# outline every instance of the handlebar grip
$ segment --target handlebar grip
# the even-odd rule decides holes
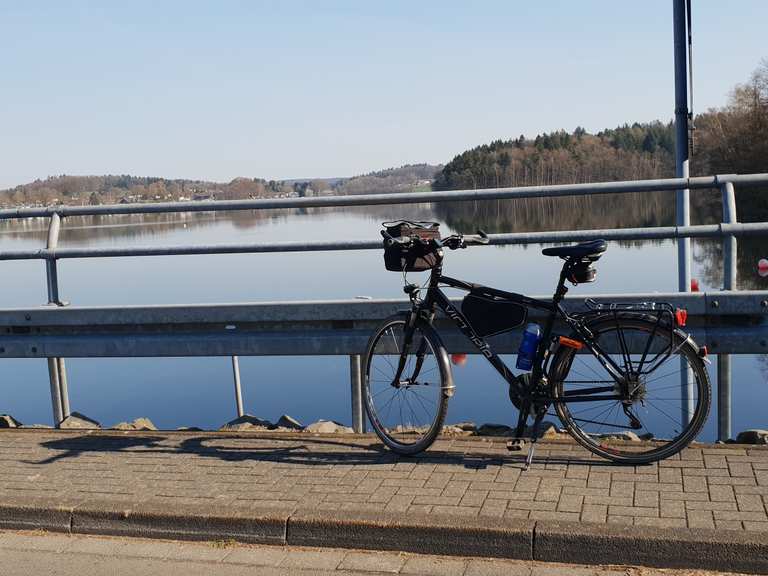
[[[468,245],[472,244],[483,245],[489,244],[489,239],[486,234],[479,231],[481,233],[478,235],[467,235],[463,237],[464,243]]]
[[[399,244],[406,245],[412,243],[412,238],[408,237],[394,237],[389,234],[386,231],[382,230],[380,232],[385,241],[386,245],[390,246],[394,244]]]

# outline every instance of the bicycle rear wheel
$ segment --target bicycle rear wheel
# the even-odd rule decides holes
[[[386,320],[370,339],[364,363],[363,395],[369,420],[380,439],[392,450],[401,454],[415,454],[429,447],[440,432],[446,415],[447,403],[453,389],[451,374],[446,351],[437,334],[431,326],[419,321],[414,327],[410,345],[406,346],[406,334],[407,316],[399,315]],[[398,379],[397,375],[401,360],[404,366]]]
[[[577,442],[596,454],[613,461],[628,464],[645,464],[671,456],[689,444],[700,431],[708,416],[711,399],[711,388],[706,368],[693,342],[667,326],[663,326],[647,316],[635,315],[620,315],[599,319],[589,325],[596,341],[622,369],[623,378],[627,381],[629,394],[622,400],[598,399],[621,394],[621,386],[593,354],[577,353],[574,348],[561,347],[553,358],[550,375],[555,408],[562,422]]]

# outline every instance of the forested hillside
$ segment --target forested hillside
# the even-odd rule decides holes
[[[399,168],[392,168],[354,177],[340,182],[334,190],[340,194],[359,194],[393,192],[408,192],[423,189],[429,190],[433,179],[442,167],[425,164],[418,164],[414,165],[406,165]]]
[[[424,164],[417,164],[388,169],[350,178],[315,179],[279,181],[256,178],[236,178],[227,183],[179,179],[174,180],[154,177],[139,177],[127,175],[81,176],[62,175],[40,180],[8,190],[0,191],[0,206],[23,206],[60,204],[102,204],[122,202],[143,202],[174,201],[195,199],[220,200],[317,195],[322,194],[355,194],[391,192],[408,192],[420,189],[429,191],[433,177],[443,167]]]
[[[446,164],[435,178],[434,189],[465,189],[658,178],[674,176],[674,124],[657,122],[637,123],[590,134],[580,127],[572,132],[560,131],[539,135],[532,139],[521,136],[508,140],[500,140],[465,151]],[[768,172],[768,59],[754,73],[747,83],[735,87],[726,106],[696,115],[691,170],[692,175]],[[741,219],[768,219],[768,204],[762,191],[745,189],[738,194]],[[692,201],[702,203],[712,202],[713,196],[695,194]],[[525,218],[526,222],[534,225],[536,218]]]
[[[434,188],[440,190],[539,185],[615,180],[630,180],[668,176],[674,172],[674,125],[655,122],[647,124],[638,123],[600,132],[594,135],[579,127],[572,133],[561,131],[539,135],[529,140],[523,136],[505,141],[499,140],[464,152],[448,163],[436,177]]]

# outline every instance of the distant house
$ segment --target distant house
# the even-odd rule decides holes
[[[120,204],[124,204],[137,203],[143,200],[142,196],[137,194],[132,195],[126,195],[122,197],[119,201]]]
[[[215,200],[215,195],[213,192],[206,191],[202,192],[195,192],[192,198],[195,201],[210,201]]]

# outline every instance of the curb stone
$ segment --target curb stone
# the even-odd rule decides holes
[[[539,561],[593,564],[627,564],[668,568],[688,568],[750,573],[768,574],[768,534],[757,532],[744,532],[709,529],[677,529],[614,525],[588,524],[548,521],[539,521],[535,527],[534,544],[534,558]]]
[[[248,543],[401,551],[428,554],[491,557],[568,563],[629,565],[733,571],[768,575],[768,533],[694,529],[662,529],[628,526],[523,520],[409,514],[405,516],[381,513],[339,512],[302,512],[293,514],[289,511],[249,509],[224,515],[213,513],[208,505],[174,505],[172,512],[164,502],[118,506],[114,503],[91,501],[77,505],[58,505],[52,501],[0,505],[0,529],[41,529],[59,532],[184,540],[233,540]]]

